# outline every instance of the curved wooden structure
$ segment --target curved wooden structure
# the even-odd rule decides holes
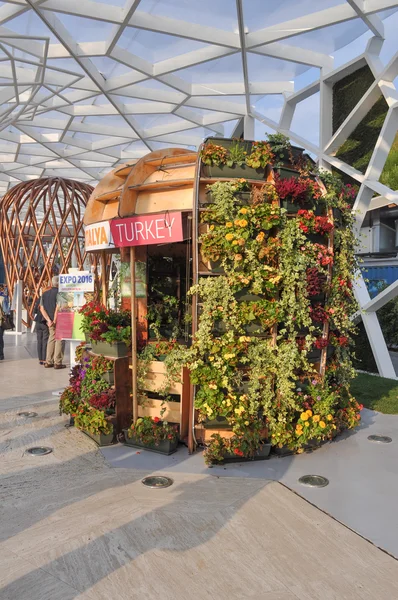
[[[169,148],[151,152],[141,159],[134,165],[130,164],[122,165],[113,170],[101,180],[92,193],[88,203],[84,218],[84,224],[88,225],[118,217],[125,217],[135,215],[177,210],[193,210],[193,191],[196,171],[197,153],[183,148]]]
[[[11,295],[18,279],[23,281],[24,294],[23,303],[30,319],[41,288],[48,286],[54,271],[66,272],[71,265],[82,269],[85,258],[83,226],[83,217],[88,199],[93,189],[90,185],[71,180],[56,177],[39,179],[22,183],[12,188],[0,201],[0,247],[3,256],[6,282]]]

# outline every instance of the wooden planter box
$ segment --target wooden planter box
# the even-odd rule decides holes
[[[160,417],[161,410],[165,409],[161,419],[173,423],[179,424],[181,440],[187,435],[188,431],[189,407],[189,375],[188,370],[184,368],[181,371],[180,381],[171,385],[169,394],[180,396],[180,402],[172,401],[165,402],[160,399],[147,398],[144,405],[139,405],[138,410],[138,416]],[[161,361],[151,361],[149,364],[145,384],[145,391],[158,393],[165,383],[167,375],[167,369],[165,363]]]
[[[114,435],[113,431],[111,434],[91,434],[90,432],[83,430],[81,430],[85,435],[89,437],[96,442],[98,446],[108,446],[113,444]]]
[[[178,440],[173,441],[169,440],[164,440],[159,443],[159,445],[152,444],[146,445],[142,443],[134,437],[128,438],[128,430],[124,428],[123,432],[125,437],[125,445],[137,448],[142,448],[149,451],[158,453],[160,454],[169,455],[177,451],[178,445]]]
[[[101,341],[92,341],[92,353],[97,354],[112,358],[119,358],[127,356],[128,352],[127,345],[123,342],[119,342],[109,343]]]

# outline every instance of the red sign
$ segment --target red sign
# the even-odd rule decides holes
[[[183,241],[182,216],[181,212],[169,212],[161,214],[145,215],[122,219],[116,219],[111,221],[111,231],[114,243],[116,247],[142,246],[153,244],[178,242]]]
[[[74,316],[75,316],[73,312],[59,312],[57,315],[56,325],[55,340],[69,339],[73,338],[72,337],[73,327]]]

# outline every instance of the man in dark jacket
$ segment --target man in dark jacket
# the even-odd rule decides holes
[[[40,310],[46,322],[49,329],[49,338],[47,344],[47,348],[45,368],[51,368],[60,369],[67,368],[62,363],[64,352],[64,340],[55,340],[57,306],[58,302],[58,293],[59,277],[55,275],[52,279],[52,287],[43,293],[40,304]]]

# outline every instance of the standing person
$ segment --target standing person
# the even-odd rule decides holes
[[[41,297],[36,302],[34,312],[35,317],[34,318],[36,325],[37,347],[38,356],[40,365],[45,365],[46,359],[47,345],[49,337],[49,328],[43,315],[40,309],[40,305]]]
[[[55,275],[52,279],[52,287],[43,293],[40,304],[40,309],[49,329],[49,336],[47,344],[46,362],[45,363],[44,368],[63,369],[67,367],[62,363],[64,352],[64,340],[55,340],[56,318],[58,299],[58,293],[59,277]]]

